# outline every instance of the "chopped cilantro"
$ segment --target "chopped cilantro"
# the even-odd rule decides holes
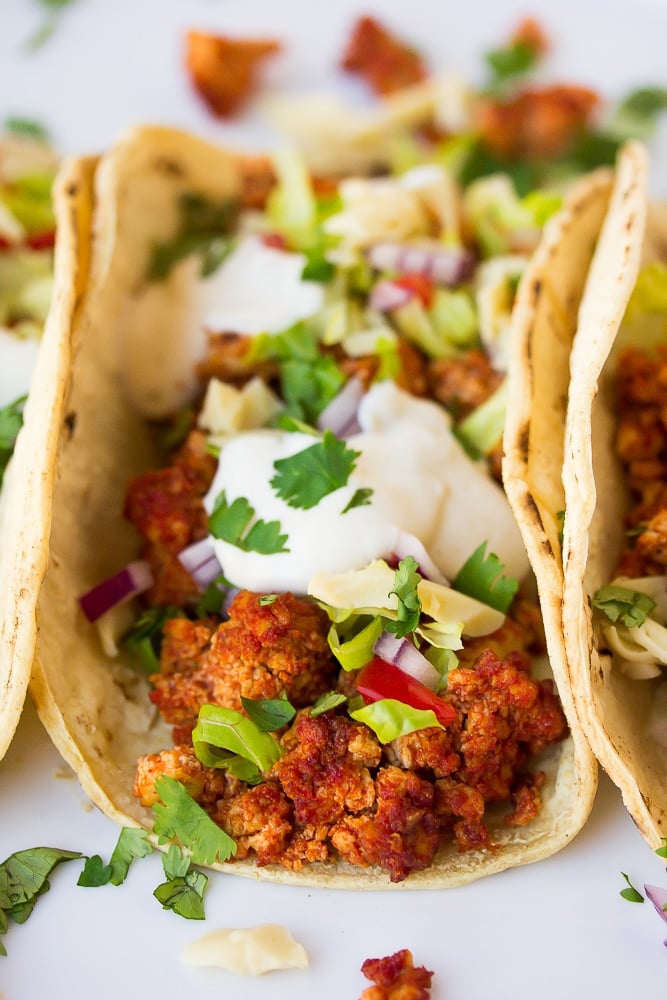
[[[23,423],[23,409],[27,396],[24,395],[0,409],[0,487],[2,484],[5,472],[13,453],[16,440]]]
[[[667,858],[667,837],[662,838],[662,843],[660,847],[655,850],[656,855],[662,858]]]
[[[370,503],[370,497],[372,496],[373,490],[369,488],[358,488],[355,492],[350,500],[340,513],[345,513],[357,507],[371,504]]]
[[[126,878],[133,860],[144,857],[152,853],[153,847],[145,830],[138,828],[127,828],[122,829],[109,863],[105,865],[99,855],[94,855],[86,859],[84,867],[76,885],[88,887],[97,887],[111,883],[116,886],[122,884]]]
[[[169,909],[187,919],[205,919],[203,897],[208,881],[208,875],[192,867],[188,858],[183,855],[177,844],[171,844],[167,853],[163,855],[162,862],[167,881],[159,885],[154,892],[154,896],[162,905],[164,909]]]
[[[421,602],[418,595],[418,585],[422,577],[418,572],[418,564],[412,556],[408,556],[400,561],[394,577],[394,589],[389,593],[397,595],[398,601],[398,620],[385,622],[385,629],[400,638],[414,631],[418,624],[421,611]]]
[[[296,710],[285,697],[277,699],[263,699],[255,700],[246,698],[242,696],[241,700],[242,706],[253,723],[263,732],[269,733],[278,730],[293,720],[296,714]]]
[[[225,199],[218,203],[213,203],[197,193],[189,192],[182,195],[180,201],[180,225],[171,241],[154,245],[147,275],[149,281],[158,281],[166,279],[175,265],[192,254],[200,256],[202,277],[207,277],[215,271],[229,251],[230,247],[229,235],[238,215],[238,203],[232,199]]]
[[[264,554],[273,554],[290,551],[284,546],[288,536],[280,533],[280,523],[276,521],[267,522],[258,520],[248,527],[255,514],[254,510],[246,498],[238,497],[229,505],[223,490],[215,500],[214,507],[209,519],[209,530],[213,536],[245,551],[252,551]]]
[[[153,805],[153,811],[155,816],[154,831],[162,844],[172,840],[177,840],[189,851],[195,864],[210,865],[218,861],[223,862],[236,853],[236,845],[233,839],[224,832],[189,795],[185,787],[175,779],[162,775],[156,779],[155,789],[162,801]]]
[[[221,615],[225,601],[231,585],[229,581],[221,574],[206,587],[202,593],[195,610],[197,617],[201,618],[210,615]]]
[[[621,897],[631,902],[642,903],[644,902],[644,898],[632,884],[627,874],[623,872],[620,872],[628,887],[620,891]]]
[[[662,87],[644,87],[635,90],[625,97],[617,106],[607,125],[607,130],[620,139],[636,138],[645,140],[651,137],[661,113],[667,110],[667,89]]]
[[[258,603],[260,607],[269,606],[275,603],[277,599],[278,595],[276,594],[264,594],[258,598]]]
[[[594,595],[591,602],[594,607],[604,613],[612,623],[619,621],[628,628],[641,626],[655,606],[655,601],[648,595],[628,588],[615,585],[601,587]]]
[[[518,580],[503,575],[504,566],[495,553],[486,554],[487,543],[483,542],[462,566],[452,584],[453,588],[506,614],[518,589]]]
[[[539,61],[540,55],[536,48],[521,40],[516,40],[500,48],[489,51],[485,55],[485,60],[492,74],[491,86],[496,87],[505,83],[509,80],[524,75],[534,68]]]
[[[321,353],[316,339],[306,322],[300,322],[279,334],[256,336],[247,360],[272,360],[278,363],[282,396],[286,404],[285,415],[314,425],[319,415],[342,387],[346,380],[345,375],[331,356]]]
[[[11,854],[0,866],[0,936],[7,931],[10,919],[19,924],[28,919],[38,898],[50,889],[48,878],[55,867],[61,863],[80,858],[80,853],[45,847],[36,847]],[[6,955],[6,951],[0,939],[0,955]]]
[[[58,24],[58,19],[64,9],[74,4],[77,0],[37,0],[40,6],[44,8],[47,16],[45,20],[38,30],[29,38],[26,44],[26,48],[30,51],[34,51],[41,47],[52,35]]]
[[[273,462],[276,473],[271,480],[271,485],[278,496],[290,506],[299,509],[310,509],[315,506],[326,496],[347,484],[349,477],[355,466],[360,453],[347,447],[345,442],[335,437],[332,431],[326,429],[320,441],[293,455]]]
[[[17,116],[11,116],[6,118],[3,124],[4,131],[43,142],[48,142],[49,136],[47,129],[40,123],[36,121]]]
[[[316,700],[309,713],[309,717],[316,717],[341,705],[347,701],[347,696],[340,692],[334,691],[330,691],[322,695]]]
[[[301,274],[301,279],[324,283],[330,283],[335,275],[335,266],[326,258],[324,245],[316,244],[306,250],[306,262]]]
[[[159,669],[159,659],[164,625],[168,619],[176,617],[183,617],[183,611],[177,607],[167,606],[157,606],[143,610],[133,624],[122,637],[121,642],[128,650],[138,658],[142,668],[147,674],[156,673]]]

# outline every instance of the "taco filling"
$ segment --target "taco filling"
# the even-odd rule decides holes
[[[49,571],[40,595],[38,652],[31,687],[41,717],[93,800],[121,824],[140,824],[191,849],[182,816],[197,816],[216,846],[205,862],[270,879],[329,886],[454,885],[553,853],[578,831],[590,807],[596,777],[587,749],[569,725],[554,682],[524,540],[500,481],[512,311],[518,285],[561,197],[539,191],[526,202],[501,175],[460,187],[448,170],[431,163],[395,176],[322,179],[291,151],[250,162],[168,129],[134,131],[102,159],[96,178],[95,242],[88,300],[71,335],[72,384],[63,406]],[[530,279],[548,292],[544,318],[564,294],[563,318],[573,310],[609,194],[610,173],[583,184],[545,234],[546,257],[560,277],[552,292],[541,270]]]
[[[191,427],[165,466],[131,477],[123,512],[144,540],[128,593],[143,589],[144,611],[119,641],[148,660],[150,699],[173,730],[174,747],[139,757],[133,793],[146,808],[160,802],[165,778],[178,781],[230,838],[230,860],[246,858],[299,872],[307,864],[339,859],[355,866],[382,868],[396,882],[430,865],[443,841],[452,839],[459,850],[496,849],[486,810],[502,803],[504,825],[522,827],[539,815],[545,773],[536,758],[562,741],[568,727],[552,682],[531,670],[545,649],[538,606],[519,590],[529,564],[511,509],[498,482],[506,387],[506,348],[513,297],[527,258],[520,250],[539,238],[539,224],[518,201],[496,237],[508,252],[481,260],[480,231],[514,196],[502,177],[476,183],[464,195],[440,167],[419,168],[397,178],[345,180],[318,196],[298,157],[283,155],[275,163],[278,181],[262,211],[240,217],[231,203],[219,216],[234,229],[212,233],[203,261],[208,274],[207,353],[198,363],[194,400],[167,423],[167,436]],[[85,613],[107,628],[108,583],[81,596]],[[151,275],[160,279],[173,266],[168,247],[155,247]],[[211,212],[191,195],[183,199],[182,212]]]

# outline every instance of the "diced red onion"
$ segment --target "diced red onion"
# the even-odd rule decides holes
[[[345,438],[360,431],[360,427],[357,417],[358,406],[364,394],[364,387],[362,381],[357,377],[353,375],[319,415],[317,419],[317,427],[321,430],[330,430],[339,438]]]
[[[383,660],[391,663],[433,691],[437,691],[441,678],[439,673],[420,651],[415,647],[412,641],[407,638],[398,638],[389,632],[383,632],[376,641],[373,648],[374,653]]]
[[[222,573],[222,569],[215,552],[212,540],[208,537],[192,544],[178,554],[178,559],[186,570],[192,577],[198,587],[202,591]]]
[[[112,608],[144,592],[153,586],[154,580],[148,563],[144,560],[138,560],[127,565],[121,570],[97,585],[78,599],[83,612],[90,622],[94,622]]]
[[[399,561],[411,555],[418,564],[418,570],[421,576],[433,582],[448,586],[449,582],[433,561],[422,543],[417,537],[396,527],[392,550],[393,554]]]
[[[378,270],[391,270],[423,274],[432,279],[436,284],[449,287],[457,286],[468,279],[472,274],[475,263],[475,256],[468,248],[449,246],[417,246],[406,244],[387,242],[371,245],[367,252],[368,261],[372,267]]]
[[[381,280],[376,282],[371,291],[369,302],[371,308],[379,312],[390,312],[403,306],[409,303],[416,293],[411,289],[404,287],[391,280]]]
[[[644,889],[647,897],[651,902],[663,920],[667,922],[667,889],[653,885],[645,884]],[[667,948],[667,939],[664,943]]]

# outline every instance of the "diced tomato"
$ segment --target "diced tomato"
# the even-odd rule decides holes
[[[27,237],[26,240],[26,245],[30,248],[35,250],[48,249],[52,248],[55,243],[55,239],[56,233],[54,228],[40,233],[36,233]]]
[[[418,273],[408,272],[393,280],[395,284],[414,293],[418,297],[425,308],[428,308],[431,304],[435,290],[435,286],[432,280],[426,275]]]
[[[279,233],[266,233],[260,238],[263,244],[268,247],[284,251],[288,249],[287,242],[284,236]]]
[[[361,671],[357,679],[357,690],[362,696],[366,705],[385,698],[397,700],[416,709],[432,710],[443,726],[447,726],[457,718],[457,712],[452,705],[437,695],[419,681],[404,672],[393,664],[387,662],[375,656]]]

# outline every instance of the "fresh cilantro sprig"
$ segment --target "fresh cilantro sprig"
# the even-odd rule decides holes
[[[341,513],[346,513],[357,507],[369,505],[373,490],[369,488],[362,487],[357,489],[349,501],[343,509]]]
[[[651,611],[655,608],[655,601],[648,595],[625,587],[614,585],[607,585],[597,590],[593,596],[591,603],[597,609],[603,612],[612,623],[619,622],[629,628],[636,627],[643,625]]]
[[[288,536],[282,533],[279,521],[269,521],[258,520],[249,526],[255,515],[254,509],[246,498],[238,497],[230,505],[223,490],[216,498],[213,510],[209,518],[209,530],[213,536],[247,552],[251,551],[263,554],[275,554],[289,551],[285,544]]]
[[[386,630],[401,638],[414,631],[418,624],[421,611],[421,603],[418,593],[418,585],[422,578],[418,571],[418,564],[412,556],[408,556],[400,561],[394,576],[394,588],[389,595],[395,594],[398,599],[398,619],[394,621],[388,621],[385,626]]]
[[[462,566],[452,583],[454,589],[506,614],[518,590],[519,584],[516,579],[503,575],[504,567],[495,553],[486,554],[487,543],[483,542]]]
[[[23,410],[27,397],[24,395],[0,409],[0,486],[2,486],[5,471],[13,453],[16,440],[23,423]]]
[[[45,847],[36,847],[11,854],[0,866],[0,935],[5,935],[11,919],[18,924],[24,923],[30,915],[38,898],[50,889],[49,876],[59,864],[80,858],[80,853]],[[0,937],[0,955],[5,956],[7,952]]]
[[[154,822],[154,832],[158,837],[161,844],[174,840],[179,842],[190,852],[194,865],[210,865],[216,862],[223,862],[236,853],[236,844],[207,814],[191,797],[184,786],[176,780],[163,774],[155,782],[155,790],[161,801],[153,804]]]
[[[278,497],[290,506],[299,509],[310,509],[317,505],[324,497],[346,485],[360,453],[348,447],[345,442],[337,438],[331,430],[326,430],[320,441],[295,454],[274,462],[275,473],[270,482]]]
[[[35,51],[43,46],[51,37],[58,26],[60,15],[64,9],[73,5],[77,0],[37,0],[37,4],[45,10],[46,16],[42,24],[27,41],[26,48],[30,51]]]
[[[179,228],[171,240],[153,246],[147,277],[149,281],[160,281],[166,279],[175,265],[188,256],[197,255],[200,259],[200,277],[207,277],[217,269],[231,249],[230,234],[237,219],[239,207],[237,200],[228,198],[216,203],[212,202],[195,192],[186,192],[181,196]]]

